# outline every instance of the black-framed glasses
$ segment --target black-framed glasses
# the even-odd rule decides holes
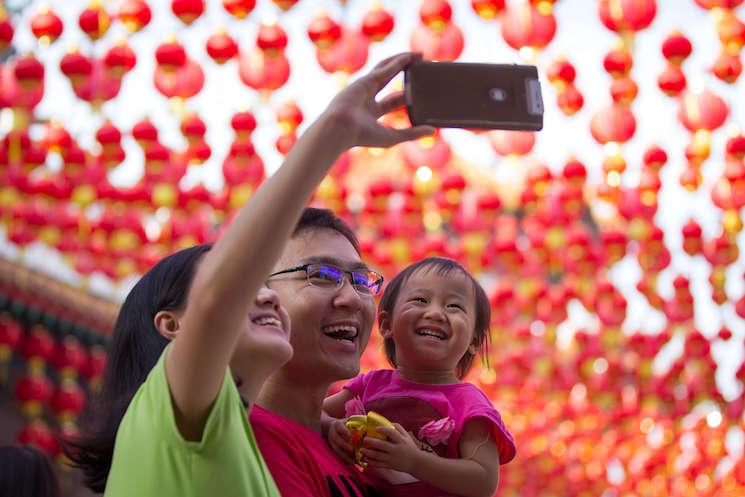
[[[269,278],[282,274],[300,271],[305,271],[307,280],[310,285],[315,287],[331,289],[339,289],[343,284],[346,275],[350,282],[354,289],[361,295],[375,295],[379,293],[382,288],[384,277],[375,271],[365,270],[347,270],[326,264],[314,263],[309,263],[272,273]]]

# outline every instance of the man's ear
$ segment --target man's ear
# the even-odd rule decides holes
[[[154,318],[154,325],[160,335],[169,340],[173,340],[177,335],[180,330],[179,316],[172,311],[164,311],[166,310],[157,312]]]
[[[378,314],[378,324],[379,330],[381,334],[384,338],[389,338],[391,334],[391,327],[390,316],[387,311],[380,311]]]

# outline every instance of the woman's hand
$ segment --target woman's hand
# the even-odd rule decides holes
[[[416,458],[422,455],[422,451],[411,435],[399,424],[395,422],[394,427],[376,427],[377,432],[386,435],[386,441],[367,436],[364,441],[364,447],[361,452],[365,460],[371,466],[379,468],[388,468],[404,472],[410,473],[416,462]]]
[[[368,73],[351,84],[334,98],[324,113],[324,117],[332,121],[342,145],[346,148],[357,146],[380,147],[389,147],[402,142],[433,134],[436,130],[429,126],[421,126],[399,129],[390,128],[377,121],[382,116],[405,105],[404,94],[400,91],[393,93],[377,102],[376,95],[402,70],[411,63],[419,59],[421,55],[413,53],[402,53],[383,60]]]

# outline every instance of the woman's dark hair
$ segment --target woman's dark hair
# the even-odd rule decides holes
[[[392,316],[401,289],[405,282],[415,273],[421,271],[434,271],[440,275],[448,275],[454,272],[458,272],[464,275],[471,283],[474,293],[476,318],[474,325],[474,336],[472,344],[475,345],[483,360],[487,361],[488,351],[488,344],[490,336],[489,329],[491,318],[491,309],[489,299],[479,282],[459,263],[450,259],[439,257],[429,257],[410,265],[396,275],[387,285],[379,303],[379,313],[385,311],[388,315]],[[468,350],[457,364],[456,375],[459,379],[463,379],[472,366],[475,355]],[[388,361],[393,367],[397,367],[395,343],[392,338],[384,338],[384,348]]]
[[[60,491],[57,476],[47,456],[39,450],[31,446],[16,446],[0,446],[0,487],[3,497],[60,497]]]
[[[115,325],[103,379],[102,389],[87,414],[88,421],[79,425],[90,428],[74,439],[65,441],[65,451],[74,466],[83,470],[85,484],[94,492],[103,492],[111,466],[115,440],[120,423],[133,397],[159,359],[168,342],[155,328],[154,317],[159,311],[183,309],[198,262],[211,245],[204,244],[182,250],[164,258],[149,270],[132,288],[120,309]]]

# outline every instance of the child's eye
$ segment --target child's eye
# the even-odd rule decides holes
[[[462,305],[457,303],[451,303],[447,305],[448,308],[459,309],[457,310],[462,310],[464,309]]]
[[[425,297],[418,296],[411,298],[411,300],[412,302],[427,303],[427,299]]]

